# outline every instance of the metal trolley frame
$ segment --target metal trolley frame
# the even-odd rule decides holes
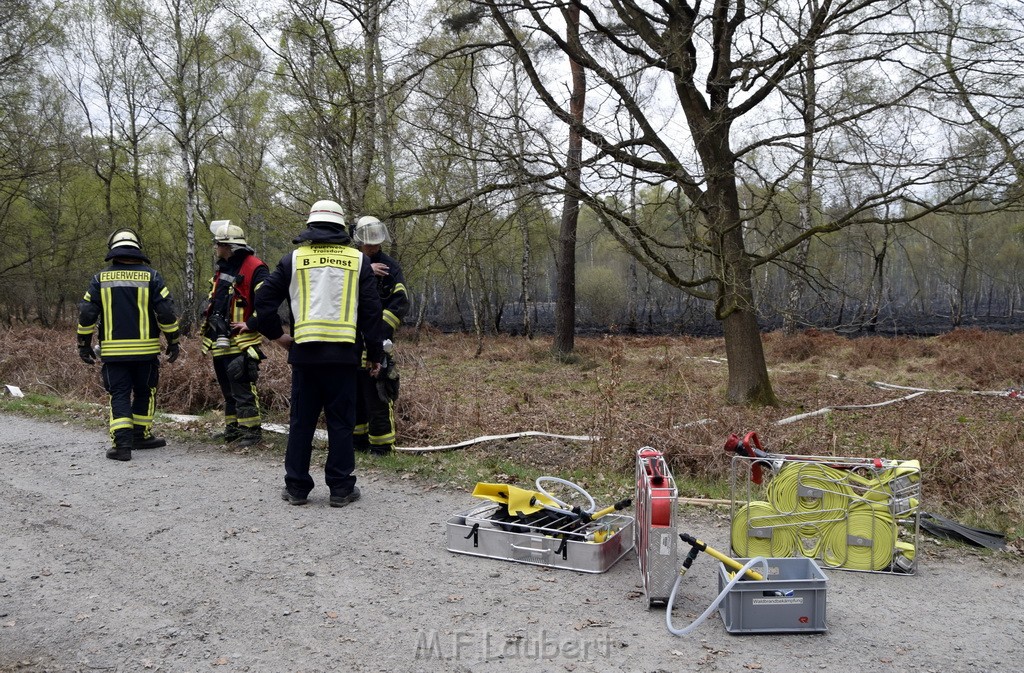
[[[678,489],[662,453],[650,447],[643,447],[636,452],[636,487],[635,510],[636,514],[635,543],[649,609],[655,603],[667,603],[678,571],[677,556],[678,539],[676,521]]]
[[[765,457],[733,456],[730,483],[732,506],[732,551],[738,556],[804,557],[816,559],[823,567],[875,573],[915,574],[917,567],[916,556],[922,495],[920,466],[917,461],[821,456],[777,456],[770,454]]]

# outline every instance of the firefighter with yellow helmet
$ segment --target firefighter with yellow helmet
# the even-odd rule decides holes
[[[284,256],[256,294],[256,312],[260,332],[289,351],[288,360],[292,370],[289,430],[285,459],[285,486],[280,495],[292,505],[304,505],[315,484],[309,471],[314,433],[322,412],[327,425],[328,451],[325,463],[325,482],[330,491],[329,506],[341,508],[359,499],[352,440],[356,411],[356,375],[361,353],[357,340],[364,342],[373,376],[379,374],[383,351],[381,331],[381,304],[369,259],[351,246],[341,206],[332,200],[320,200],[311,206],[305,229],[293,240],[297,248]],[[277,309],[288,300],[291,316],[291,335],[284,332]]]
[[[215,374],[225,402],[225,430],[217,437],[238,446],[250,446],[262,440],[262,423],[259,399],[256,384],[259,377],[259,363],[265,357],[260,349],[262,335],[256,330],[255,305],[255,292],[269,275],[269,269],[246,242],[242,228],[227,220],[213,220],[210,227],[217,258],[201,329],[203,353],[212,355]]]
[[[138,235],[130,229],[119,229],[108,238],[108,252],[104,260],[112,263],[94,276],[79,306],[77,341],[80,358],[90,366],[97,360],[92,345],[93,334],[98,332],[98,354],[102,364],[101,374],[104,387],[109,394],[109,429],[113,445],[105,455],[112,460],[130,461],[133,450],[158,448],[166,445],[166,441],[151,434],[159,374],[160,334],[165,335],[167,362],[174,362],[179,354],[179,326],[172,297],[161,276],[150,264],[149,258],[143,253]]]

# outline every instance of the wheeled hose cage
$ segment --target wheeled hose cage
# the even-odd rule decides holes
[[[813,456],[755,457],[737,455],[732,458],[731,480],[731,543],[733,552],[739,557],[812,557],[825,567],[865,572],[915,574],[921,495],[921,471],[918,461]]]
[[[635,501],[636,525],[634,530],[636,547],[640,570],[649,607],[655,603],[668,603],[678,571],[676,517],[678,492],[675,481],[661,452],[649,447],[643,447],[637,451],[636,466],[636,494]]]

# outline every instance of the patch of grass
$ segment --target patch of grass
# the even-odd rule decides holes
[[[47,421],[75,419],[82,420],[87,423],[94,418],[99,422],[106,424],[106,407],[93,403],[88,403],[46,394],[34,393],[28,393],[22,398],[5,395],[0,397],[0,411],[15,413]]]

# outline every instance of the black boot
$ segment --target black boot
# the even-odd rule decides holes
[[[120,430],[115,431],[113,438],[113,446],[105,452],[108,459],[122,461],[130,461],[133,442],[133,436],[131,431],[125,428]]]
[[[150,429],[143,426],[135,426],[133,433],[133,449],[137,450],[158,448],[166,446],[166,440],[162,438],[152,435]]]
[[[385,444],[383,445],[371,445],[369,450],[371,455],[378,456],[385,456],[391,454],[393,450],[393,444]]]
[[[245,446],[252,446],[262,441],[262,431],[261,426],[251,427],[240,426],[238,438],[232,442],[232,446],[244,447]]]
[[[106,457],[113,460],[124,461],[131,461],[131,449],[116,446],[107,450]]]
[[[225,443],[230,443],[240,438],[240,425],[236,422],[231,422],[226,425],[224,431],[213,436],[213,440],[221,441]]]

